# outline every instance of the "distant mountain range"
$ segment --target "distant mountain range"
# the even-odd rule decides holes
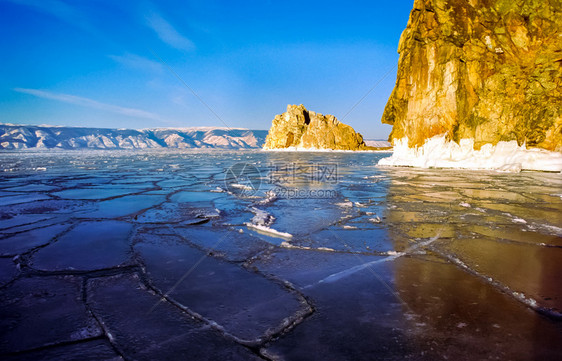
[[[25,149],[29,148],[68,149],[88,148],[101,149],[133,149],[156,148],[207,148],[230,149],[242,149],[261,148],[264,143],[268,130],[253,130],[238,128],[205,127],[183,128],[161,128],[136,130],[130,129],[84,128],[78,127],[44,126],[5,124],[0,124],[0,149]]]
[[[101,149],[134,149],[157,148],[206,148],[229,149],[252,149],[263,147],[268,130],[252,130],[241,128],[209,127],[167,128],[141,129],[142,130],[124,129],[90,128],[56,126],[40,125],[42,126],[28,125],[6,124],[0,123],[0,149],[25,149],[32,148],[55,149],[78,149],[82,148]],[[367,145],[375,147],[389,147],[390,143],[383,140],[364,140]]]
[[[392,147],[391,143],[385,140],[369,140],[365,139],[364,141],[366,145],[370,147],[383,148],[392,148]]]

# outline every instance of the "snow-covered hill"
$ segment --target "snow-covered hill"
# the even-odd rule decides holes
[[[392,144],[389,142],[385,140],[369,140],[365,139],[364,141],[367,146],[381,148],[392,147]]]
[[[42,126],[4,124],[0,124],[0,149],[55,148],[66,149],[85,148],[108,149],[166,148],[209,148],[232,149],[261,148],[267,134],[267,130],[251,130],[239,128],[200,127],[192,128],[161,128],[136,130],[128,129],[84,128],[74,127]]]

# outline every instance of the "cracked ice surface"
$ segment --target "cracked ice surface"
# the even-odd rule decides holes
[[[553,359],[562,352],[560,338],[562,258],[562,179],[560,174],[531,172],[511,173],[375,167],[382,155],[375,153],[295,153],[289,152],[173,150],[169,151],[2,152],[0,158],[0,358],[10,360],[125,359],[129,360],[180,359],[362,360],[379,359]],[[259,188],[244,177],[237,178],[226,171],[236,163],[249,163],[259,170]],[[323,164],[337,167],[337,179],[317,179],[306,171]],[[317,196],[292,198],[282,190],[301,190]]]

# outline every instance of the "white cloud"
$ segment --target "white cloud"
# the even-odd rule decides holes
[[[161,72],[163,69],[162,64],[140,56],[130,53],[126,53],[122,55],[109,55],[109,57],[118,63],[128,68],[132,68],[144,71],[155,72]]]
[[[90,108],[106,111],[117,114],[132,117],[150,119],[160,121],[164,120],[157,114],[138,109],[123,107],[105,103],[102,103],[91,99],[68,94],[58,93],[35,89],[19,88],[14,88],[14,91],[21,93],[33,95],[37,97],[54,100]]]
[[[155,12],[150,12],[146,17],[146,22],[148,26],[156,33],[161,40],[172,47],[180,50],[189,51],[193,50],[195,47],[192,41],[181,34],[167,21]]]

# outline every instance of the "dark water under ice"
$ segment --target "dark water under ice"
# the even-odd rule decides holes
[[[562,353],[562,175],[536,172],[513,173],[376,167],[377,161],[387,153],[322,153],[243,151],[71,151],[54,153],[32,152],[0,152],[0,357],[17,360],[123,359],[132,360],[179,359],[371,360],[376,359],[554,359]]]

